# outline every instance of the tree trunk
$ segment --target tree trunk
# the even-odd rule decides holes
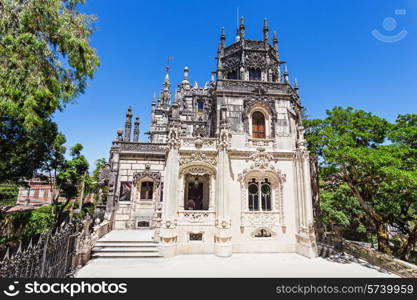
[[[365,197],[363,196],[352,182],[351,180],[348,180],[347,183],[356,197],[372,222],[375,228],[378,244],[378,250],[383,253],[390,255],[392,255],[392,251],[389,244],[389,238],[388,234],[386,230],[386,223],[382,217],[377,214],[373,206],[365,203],[372,203],[371,199],[366,199],[369,201],[365,201]]]
[[[320,205],[320,182],[319,169],[317,156],[311,153],[310,158],[310,172],[311,176],[312,198],[313,210],[314,220],[314,224],[316,235],[319,240],[324,236],[324,230]]]
[[[401,260],[402,259],[408,261],[412,250],[417,241],[417,225],[416,225],[413,231],[410,232],[406,241],[402,247],[401,247],[399,256]]]
[[[391,255],[392,255],[392,251],[389,244],[389,239],[387,231],[386,233],[385,223],[381,221],[377,220],[374,220],[375,225],[377,233],[378,246],[378,250],[386,254]]]

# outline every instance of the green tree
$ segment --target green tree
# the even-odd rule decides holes
[[[98,203],[99,202],[105,203],[107,198],[108,190],[108,189],[107,185],[102,186],[100,180],[100,174],[107,162],[105,158],[101,158],[97,160],[96,161],[96,165],[95,169],[91,178],[92,185],[90,189],[91,193],[95,194],[95,199]]]
[[[85,91],[87,80],[92,77],[99,64],[99,60],[89,42],[93,29],[94,17],[80,13],[77,8],[84,3],[84,0],[0,0],[0,182],[7,180],[17,180],[22,177],[29,177],[41,166],[56,138],[59,134],[56,125],[51,118],[54,112],[61,110],[76,97]]]
[[[83,147],[80,143],[75,145],[70,149],[70,155],[71,159],[66,159],[64,155],[67,150],[63,146],[66,140],[62,137],[56,141],[52,151],[49,152],[49,157],[48,161],[44,163],[42,170],[47,176],[45,177],[49,182],[51,186],[52,202],[53,208],[52,212],[54,217],[54,225],[57,226],[63,221],[64,211],[68,206],[69,202],[79,195],[81,184],[84,178],[88,178],[88,171],[89,165],[84,155],[81,154]]]
[[[310,153],[310,171],[311,177],[312,197],[312,201],[314,217],[314,221],[316,233],[319,239],[323,237],[324,231],[324,226],[322,216],[321,206],[320,183],[320,176],[319,161],[322,154],[322,150],[323,146],[322,142],[320,138],[320,131],[322,127],[323,122],[319,119],[309,119],[304,109],[303,111],[304,118],[303,123],[304,128],[305,126],[305,136],[307,143],[307,147]]]
[[[380,187],[388,179],[381,174],[392,158],[387,151],[377,148],[385,142],[390,125],[387,121],[364,111],[351,108],[344,109],[336,106],[334,109],[327,111],[327,118],[323,120],[323,124],[318,133],[321,141],[320,146],[325,164],[339,180],[345,183],[351,189],[352,193],[358,200],[368,217],[371,221],[378,238],[378,249],[383,252],[390,254],[389,240],[386,227],[387,223],[387,217],[386,212],[383,208],[383,203],[387,200],[382,197]]]
[[[398,229],[405,237],[398,254],[402,259],[409,260],[411,252],[417,241],[417,114],[408,114],[406,115],[399,115],[394,125],[388,135],[393,144],[389,147],[392,154],[396,159],[396,165],[389,166],[386,171],[390,173],[391,177],[395,179],[389,184],[387,193],[395,201],[392,209],[392,213],[389,217],[390,225]]]

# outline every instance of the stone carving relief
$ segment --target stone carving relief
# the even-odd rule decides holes
[[[272,238],[276,237],[276,233],[270,229],[269,228],[261,227],[262,228],[258,228],[253,232],[251,233],[251,237],[256,238]]]
[[[207,137],[208,135],[208,127],[206,126],[200,125],[196,125],[195,127],[194,125],[193,136],[196,137]]]
[[[247,226],[256,227],[263,226],[269,228],[278,224],[285,226],[283,199],[283,185],[286,180],[286,175],[281,172],[281,170],[275,168],[273,164],[274,160],[272,154],[266,152],[264,148],[260,147],[257,152],[250,155],[248,160],[253,161],[249,169],[244,169],[242,173],[238,174],[238,179],[241,186],[241,226]],[[272,211],[249,211],[248,202],[248,183],[253,177],[256,181],[260,182],[266,179],[271,183],[272,193],[271,197],[272,205]]]
[[[264,54],[259,52],[250,52],[246,54],[245,60],[245,64],[247,68],[260,69],[262,70],[267,68],[267,62]]]
[[[123,151],[129,151],[148,152],[164,152],[164,148],[162,145],[147,143],[121,143],[120,146],[120,150]]]
[[[141,172],[136,172],[133,177],[134,177],[135,182],[144,178],[148,178],[152,179],[158,186],[160,184],[161,178],[160,172],[151,171],[149,165],[147,165],[145,170]]]
[[[243,222],[246,226],[271,228],[276,225],[278,224],[277,212],[252,212],[254,213],[249,213],[244,215],[244,222]]]
[[[291,90],[284,85],[280,84],[281,83],[267,82],[256,82],[252,81],[234,80],[224,80],[222,83],[224,88],[237,89],[242,88],[249,89],[253,89],[261,87],[268,89],[277,90],[283,93],[287,93],[290,94]]]
[[[190,156],[180,159],[179,162],[180,166],[193,163],[203,162],[207,164],[215,167],[217,163],[217,162],[215,158],[211,158],[204,153],[200,152],[192,152]]]
[[[181,173],[184,174],[186,173],[187,174],[194,176],[202,176],[207,175],[211,176],[214,175],[214,172],[208,168],[207,168],[203,166],[193,166],[183,169]]]
[[[178,124],[173,124],[175,125],[170,126],[168,136],[168,142],[167,142],[169,149],[174,148],[178,148],[180,144],[179,131]]]
[[[223,59],[223,66],[224,70],[226,73],[234,71],[239,71],[240,61],[240,55],[238,54],[233,54]]]
[[[251,112],[256,106],[260,106],[264,108],[269,114],[271,118],[271,136],[274,137],[275,135],[275,127],[277,116],[274,103],[274,99],[268,98],[261,96],[255,98],[253,97],[247,97],[244,101],[244,109],[242,113],[242,117],[246,133],[249,133],[249,117]],[[262,89],[258,88],[258,92],[261,93]]]
[[[210,218],[210,214],[206,212],[200,212],[186,211],[188,212],[184,212],[183,215],[187,222],[192,223],[203,223]]]
[[[269,167],[274,167],[268,165],[272,162],[273,162],[273,155],[265,151],[265,148],[260,147],[256,150],[258,150],[258,152],[254,153],[249,156],[249,159],[253,161],[253,163],[251,167],[251,169],[265,169]]]

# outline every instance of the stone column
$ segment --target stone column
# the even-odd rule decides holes
[[[312,199],[310,173],[309,158],[309,154],[305,147],[305,141],[302,134],[298,147],[296,156],[295,167],[296,184],[298,209],[298,231],[296,235],[297,242],[296,247],[296,252],[310,258],[317,256],[317,248],[314,230]],[[303,133],[304,129],[299,128]]]
[[[218,256],[227,257],[232,255],[232,242],[230,208],[230,200],[228,186],[228,182],[230,178],[229,170],[230,164],[228,153],[230,145],[230,134],[226,126],[224,126],[220,131],[220,138],[217,145],[218,153],[216,187],[216,228],[214,249],[214,253]]]
[[[108,195],[107,199],[106,208],[105,219],[110,221],[114,221],[114,212],[117,208],[118,204],[118,199],[117,195],[118,191],[117,181],[118,183],[119,161],[119,147],[115,141],[111,150],[111,159],[109,163],[110,165],[109,167],[110,169],[108,181]]]
[[[176,255],[177,245],[176,215],[177,211],[177,191],[178,179],[179,163],[178,159],[179,139],[179,124],[173,124],[170,129],[168,139],[168,145],[166,165],[164,180],[164,191],[163,189],[164,198],[162,210],[162,222],[159,235],[160,239],[159,248],[161,254],[165,257],[171,257]]]
[[[213,211],[214,207],[215,195],[215,175],[210,175],[209,184],[209,210],[212,211]]]

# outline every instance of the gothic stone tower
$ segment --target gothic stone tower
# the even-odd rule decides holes
[[[159,100],[153,98],[149,142],[138,142],[139,120],[135,121],[134,140],[130,141],[132,111],[127,110],[124,139],[122,130],[118,130],[118,137],[113,143],[107,174],[109,185],[109,196],[107,206],[107,217],[115,222],[115,228],[121,229],[145,227],[155,229],[155,238],[159,243],[160,253],[166,256],[189,253],[213,253],[219,256],[229,256],[234,252],[296,252],[311,258],[317,255],[314,231],[309,166],[309,154],[305,147],[304,132],[301,119],[301,106],[297,83],[289,84],[287,65],[279,57],[277,36],[275,32],[270,45],[268,23],[264,20],[263,33],[264,37],[261,41],[245,39],[245,22],[241,19],[236,41],[229,46],[225,45],[226,37],[222,28],[218,49],[217,69],[210,82],[201,87],[190,84],[188,67],[184,68],[184,79],[178,86],[172,100],[168,66]]]

